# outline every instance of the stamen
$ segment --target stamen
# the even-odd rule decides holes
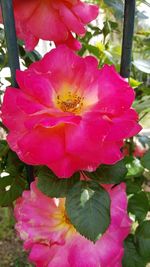
[[[84,97],[81,97],[76,94],[74,94],[72,95],[70,91],[69,91],[66,97],[66,94],[65,96],[57,95],[57,104],[60,109],[64,112],[80,113],[82,106],[83,108],[83,103]]]

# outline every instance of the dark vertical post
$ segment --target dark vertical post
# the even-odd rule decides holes
[[[12,86],[16,87],[17,88],[18,86],[16,80],[16,70],[19,69],[20,69],[19,60],[18,49],[17,42],[15,25],[13,9],[13,4],[12,0],[1,0],[2,13],[4,25],[6,40],[7,48],[8,52],[8,56],[9,64],[11,72]],[[33,167],[29,165],[26,165],[27,174],[27,178],[29,185],[34,180]]]
[[[135,12],[136,0],[125,0],[124,17],[123,37],[122,46],[121,65],[120,72],[121,76],[125,78],[129,78],[130,76],[131,61],[132,51],[132,44],[133,40],[134,28]],[[134,150],[133,137],[130,138],[129,147],[129,151],[130,155],[132,155]]]
[[[132,49],[132,45],[134,29],[135,10],[135,1],[137,0],[125,0],[124,20],[123,37],[122,47],[121,66],[120,73],[122,77],[127,78],[130,76],[131,58]]]
[[[17,87],[16,78],[15,79],[16,73],[16,69],[18,69],[20,68],[19,64],[19,60],[18,51],[16,34],[14,18],[12,2],[12,0],[1,0],[2,12],[4,25],[5,29],[6,43],[7,43],[8,55],[9,64],[11,72],[12,86]]]

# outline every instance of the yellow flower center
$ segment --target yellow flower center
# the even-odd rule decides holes
[[[66,238],[68,238],[75,234],[76,231],[74,227],[71,223],[66,213],[65,208],[65,200],[63,199],[59,199],[59,204],[57,210],[54,212],[53,217],[54,221],[55,219],[55,230],[59,231],[63,231],[65,232]]]
[[[56,103],[58,108],[62,110],[64,112],[69,112],[77,114],[79,114],[81,111],[82,110],[84,97],[79,96],[79,95],[74,93],[73,95],[69,90],[67,93],[61,95],[57,95],[57,99]]]

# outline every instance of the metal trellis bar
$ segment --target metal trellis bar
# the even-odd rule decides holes
[[[135,1],[137,0],[125,0],[124,19],[123,38],[122,47],[121,66],[120,72],[121,76],[125,78],[129,78],[130,74],[131,60],[132,49],[132,45],[134,29],[135,10]]]

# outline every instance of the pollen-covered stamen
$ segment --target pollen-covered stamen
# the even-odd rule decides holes
[[[83,106],[83,103],[84,97],[82,97],[76,94],[71,94],[71,92],[68,92],[68,93],[62,96],[60,95],[57,96],[57,106],[64,112],[80,113]]]

